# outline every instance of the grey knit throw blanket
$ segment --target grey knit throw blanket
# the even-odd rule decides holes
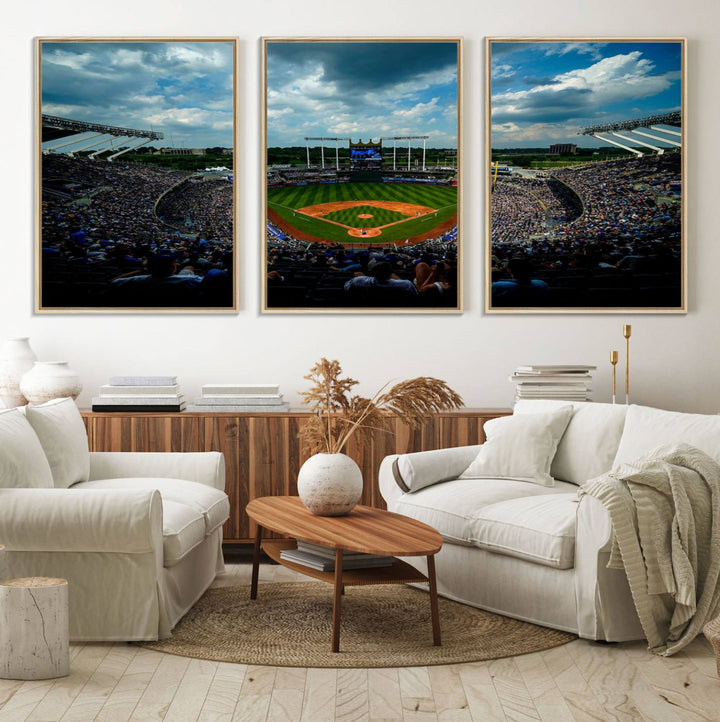
[[[720,612],[720,465],[699,449],[686,444],[662,446],[632,463],[622,465],[610,472],[586,483],[579,491],[579,495],[588,494],[598,499],[608,510],[614,530],[612,549],[608,567],[625,569],[637,612],[648,642],[649,651],[665,656],[673,655],[695,638],[705,624]]]

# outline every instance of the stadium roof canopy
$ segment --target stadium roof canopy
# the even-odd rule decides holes
[[[590,126],[582,129],[578,135],[591,135],[601,141],[617,146],[633,153],[639,158],[646,153],[635,146],[640,146],[648,149],[658,155],[662,155],[667,149],[674,148],[682,149],[682,113],[676,112],[661,114],[641,118]],[[614,138],[619,138],[627,143],[622,143]]]
[[[44,114],[41,117],[43,136],[51,135],[52,139],[42,142],[42,154],[52,153],[70,155],[82,151],[91,151],[90,158],[115,150],[107,159],[111,161],[122,154],[164,137],[160,132],[119,127],[73,120]]]

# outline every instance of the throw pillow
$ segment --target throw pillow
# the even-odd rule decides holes
[[[26,418],[16,409],[0,410],[0,488],[52,488],[53,484],[52,472],[37,436]]]
[[[69,398],[53,400],[37,406],[27,406],[25,412],[26,418],[36,433],[52,471],[53,482],[56,488],[67,488],[76,483],[88,480],[90,459],[86,429],[78,409],[73,400]]]
[[[485,423],[484,429],[487,438],[475,459],[461,475],[460,478],[504,478],[529,482],[545,486],[554,486],[554,480],[550,473],[550,468],[560,440],[572,416],[573,411],[572,406],[564,406],[556,411],[542,414],[523,414],[493,419]]]

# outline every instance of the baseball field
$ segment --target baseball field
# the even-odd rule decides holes
[[[384,244],[408,240],[415,242],[435,237],[457,223],[457,188],[449,186],[433,186],[418,184],[357,183],[339,183],[268,189],[268,217],[285,231],[300,239],[325,242],[339,242],[347,245],[358,244]]]

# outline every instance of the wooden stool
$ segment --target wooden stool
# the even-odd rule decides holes
[[[32,577],[0,581],[0,678],[30,680],[46,679],[69,675],[69,640],[68,585],[65,579]]]

